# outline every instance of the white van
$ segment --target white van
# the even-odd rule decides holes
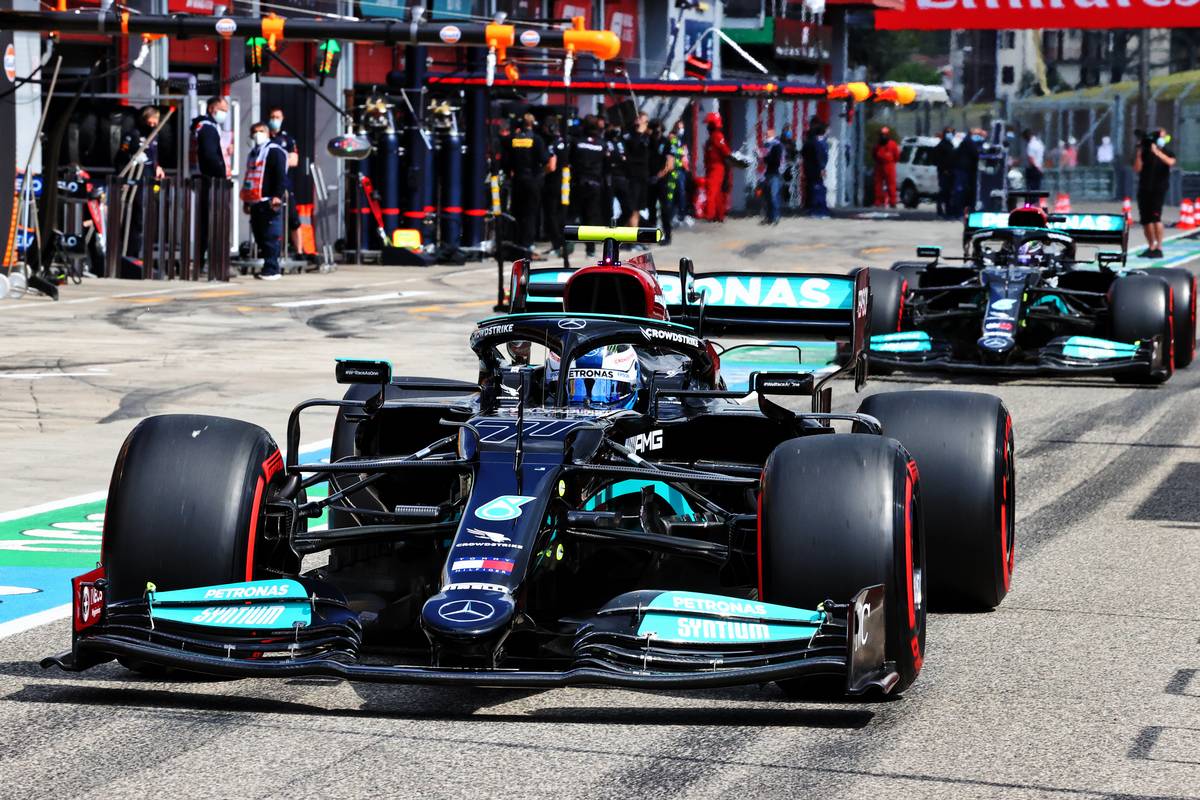
[[[939,141],[937,137],[912,136],[901,139],[901,154],[897,166],[897,184],[901,203],[908,208],[916,208],[923,199],[935,200],[939,189],[938,184],[937,169],[933,162],[933,152]]]

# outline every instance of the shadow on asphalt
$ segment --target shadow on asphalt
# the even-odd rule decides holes
[[[780,727],[806,727],[826,729],[861,729],[870,723],[875,713],[863,708],[810,708],[781,699],[778,708],[634,706],[603,707],[562,705],[519,713],[487,713],[486,708],[526,698],[537,692],[454,688],[353,686],[358,693],[371,695],[362,708],[325,708],[308,703],[270,698],[161,688],[79,686],[57,683],[31,683],[1,698],[9,702],[174,711],[297,715],[336,718],[375,718],[450,721],[558,723],[613,725],[684,725],[710,727],[745,726]],[[0,663],[0,673],[11,674],[20,662]]]

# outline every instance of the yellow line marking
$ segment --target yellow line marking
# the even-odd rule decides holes
[[[210,299],[230,297],[248,294],[249,292],[245,290],[215,290],[198,293],[191,295],[191,297],[202,299]]]
[[[461,307],[465,308],[476,307],[495,306],[495,300],[480,300],[478,301],[470,301],[454,304],[457,307]]]
[[[431,306],[413,307],[406,310],[412,313],[423,313],[444,311],[445,307],[442,305],[429,305]]]
[[[894,248],[887,246],[877,246],[875,247],[870,247],[862,249],[860,252],[865,255],[887,252]]]
[[[170,296],[159,296],[147,297],[143,296],[141,297],[132,297],[124,298],[129,302],[139,304],[156,304],[168,302],[176,299]]]

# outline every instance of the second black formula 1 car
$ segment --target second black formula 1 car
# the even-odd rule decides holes
[[[302,402],[291,414],[284,456],[265,429],[225,417],[178,415],[147,418],[130,434],[119,454],[106,509],[101,566],[75,580],[73,650],[43,663],[79,671],[115,658],[137,670],[171,669],[225,676],[323,676],[405,683],[517,686],[606,685],[654,689],[778,682],[788,690],[818,677],[851,694],[900,692],[916,678],[924,658],[928,602],[995,607],[1009,590],[1014,558],[1014,450],[1011,420],[1003,404],[990,394],[906,392],[870,396],[855,414],[830,412],[829,370],[819,378],[802,366],[794,344],[721,348],[706,335],[827,336],[849,340],[851,359],[840,370],[865,381],[864,338],[871,297],[867,271],[852,276],[784,274],[693,275],[686,259],[672,291],[645,256],[621,262],[615,241],[653,235],[645,230],[570,230],[571,235],[606,242],[602,262],[559,276],[518,261],[510,290],[515,313],[483,320],[469,336],[480,369],[475,382],[393,377],[386,361],[339,361],[336,379],[350,386],[344,398]],[[299,463],[300,412],[317,407],[337,410],[329,463]],[[725,381],[722,363],[753,365],[743,386]],[[328,552],[328,563],[304,565],[305,555]],[[328,530],[306,525],[328,510]],[[309,500],[308,492],[327,482],[328,496]],[[786,408],[780,398],[800,399],[808,409]]]
[[[1046,374],[1106,374],[1125,382],[1160,383],[1191,362],[1195,352],[1196,279],[1184,269],[1131,269],[1126,266],[1127,230],[1122,214],[1049,215],[1033,204],[1006,214],[973,213],[968,217],[963,258],[943,258],[938,248],[917,248],[924,261],[896,263],[891,270],[873,270],[874,301],[869,352],[873,369],[937,370],[1015,375]],[[1098,252],[1093,261],[1079,258],[1078,245],[1107,245],[1115,249]]]

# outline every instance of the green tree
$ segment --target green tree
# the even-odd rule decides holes
[[[867,67],[867,81],[883,80],[891,70],[910,61],[913,55],[920,54],[933,56],[948,55],[950,43],[950,31],[882,31],[871,29],[852,29],[849,38],[849,56],[852,64]],[[930,82],[940,83],[940,77]]]
[[[930,65],[909,61],[897,65],[888,71],[884,76],[884,80],[889,81],[904,82],[928,85],[941,85],[942,81],[940,73]]]

